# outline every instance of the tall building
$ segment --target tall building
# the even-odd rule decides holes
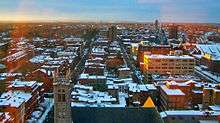
[[[168,42],[166,34],[164,30],[160,24],[158,20],[155,20],[154,27],[155,27],[156,37],[156,43],[159,44],[164,45],[168,45]]]
[[[117,37],[117,27],[115,26],[113,26],[109,28],[108,35],[109,41],[115,41]]]
[[[165,55],[170,53],[170,51],[173,51],[171,46],[169,45],[146,45],[141,43],[138,47],[137,56],[137,58],[138,66],[143,67],[144,61],[144,56],[146,53],[149,54],[161,54]]]
[[[178,26],[173,24],[173,25],[169,27],[169,39],[178,39]]]
[[[168,45],[169,44],[168,41],[166,34],[164,30],[164,29],[161,28],[159,36],[160,44],[163,45]]]
[[[159,31],[159,21],[157,20],[156,19],[154,24],[156,31]]]
[[[71,115],[71,97],[70,95],[71,91],[71,87],[70,72],[68,71],[67,73],[59,75],[56,75],[54,81],[54,122],[57,123],[70,123],[72,122]]]

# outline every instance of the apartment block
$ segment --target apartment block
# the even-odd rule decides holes
[[[179,56],[173,55],[159,55],[153,54],[155,55],[145,55],[144,58],[144,68],[141,68],[143,72],[145,72],[157,74],[161,74],[163,75],[168,74],[179,75],[184,74],[184,75],[188,74],[192,74],[194,72],[195,62],[194,58],[186,55]]]
[[[161,105],[161,109],[166,109],[164,110],[171,109],[184,109],[186,106],[186,95],[179,89],[171,89],[166,87],[168,86],[163,85],[161,86],[160,87],[160,97]]]

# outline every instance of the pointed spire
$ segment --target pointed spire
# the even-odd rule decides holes
[[[145,102],[143,106],[145,108],[155,108],[154,102],[152,100],[150,96],[149,96],[147,100]]]

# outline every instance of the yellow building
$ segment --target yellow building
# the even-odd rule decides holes
[[[145,72],[157,74],[172,74],[176,75],[185,74],[191,74],[194,72],[195,62],[194,58],[190,56],[184,55],[179,56],[173,55],[158,55],[154,54],[152,55],[144,55],[144,68],[142,68],[142,71]]]

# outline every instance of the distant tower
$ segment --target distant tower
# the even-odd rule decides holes
[[[115,26],[111,26],[113,27],[110,27],[108,31],[108,36],[110,42],[111,40],[111,42],[116,40],[117,36],[117,27]]]
[[[159,31],[159,21],[157,20],[156,19],[154,24],[156,31]]]
[[[164,30],[164,29],[161,28],[160,35],[160,40],[162,45],[168,45],[169,44],[168,41],[166,34]]]
[[[173,25],[169,27],[169,39],[178,39],[178,26],[174,24]]]
[[[155,20],[154,25],[155,31],[158,36],[160,32],[160,24],[158,20]]]
[[[57,123],[72,123],[71,114],[71,95],[70,97],[71,89],[70,71],[71,70],[66,71],[68,72],[62,71],[54,77],[54,110],[54,122]]]

